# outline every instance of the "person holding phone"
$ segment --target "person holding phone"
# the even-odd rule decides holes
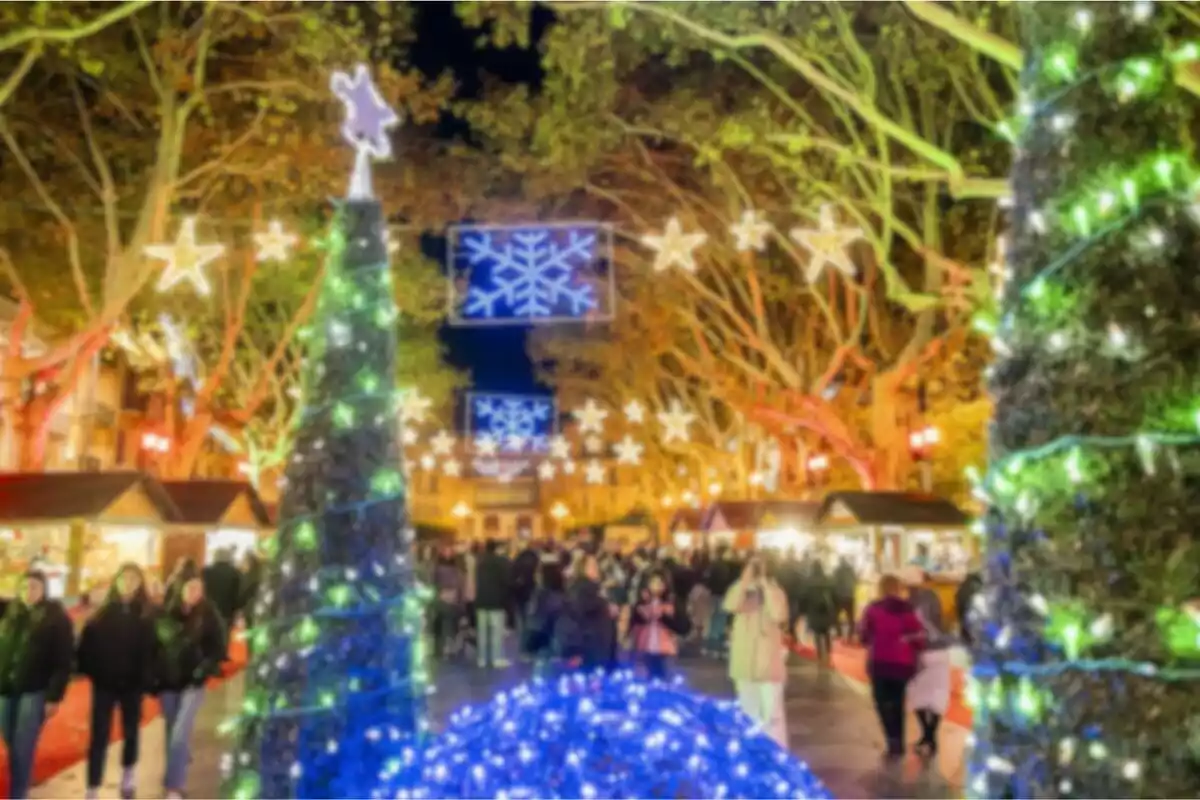
[[[788,623],[789,609],[786,594],[770,574],[762,558],[755,553],[748,561],[740,576],[726,592],[722,608],[733,618],[730,651],[729,674],[736,687],[740,706],[749,716],[759,722],[767,733],[784,748],[788,747],[784,697],[786,674],[783,628]]]

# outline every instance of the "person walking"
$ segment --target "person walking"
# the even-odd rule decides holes
[[[522,637],[522,651],[542,667],[554,656],[555,632],[565,604],[562,571],[557,558],[549,553],[538,565],[535,574],[535,587],[525,617],[526,621]]]
[[[977,570],[968,573],[956,591],[955,596],[955,607],[960,637],[965,645],[972,646],[974,642],[971,630],[971,617],[975,599],[983,588],[982,578]]]
[[[229,630],[233,630],[243,597],[242,584],[242,574],[234,564],[232,549],[222,549],[215,554],[213,563],[204,568],[202,575],[204,596],[220,615],[223,625]]]
[[[121,758],[122,771],[120,789],[122,798],[131,798],[135,795],[143,696],[148,691],[155,650],[155,628],[143,570],[131,562],[122,566],[115,575],[106,598],[83,629],[77,649],[78,671],[90,680],[92,686],[87,771],[86,797],[96,798],[102,784],[110,741],[114,711],[119,710],[123,738]]]
[[[60,602],[48,598],[48,586],[45,573],[30,569],[21,578],[16,597],[10,600],[0,621],[0,736],[7,749],[11,799],[25,800],[31,787],[36,747],[45,720],[54,715],[65,694],[71,672],[74,653],[74,634],[71,620]]]
[[[833,574],[833,583],[834,595],[837,611],[839,633],[847,643],[852,642],[855,634],[856,622],[856,597],[858,582],[858,577],[852,565],[845,556],[841,556]],[[843,617],[846,625],[842,627]]]
[[[239,588],[239,596],[238,605],[247,628],[253,627],[256,616],[255,610],[260,586],[262,581],[263,565],[257,554],[251,550],[245,554]]]
[[[919,566],[909,566],[904,569],[901,576],[908,589],[908,599],[924,629],[924,639],[918,659],[918,670],[908,686],[906,694],[909,708],[914,710],[921,727],[921,737],[914,749],[928,759],[934,757],[938,750],[938,727],[949,706],[951,686],[951,646],[955,640],[944,625],[941,601],[936,592],[926,586],[926,575]]]
[[[819,666],[824,667],[830,665],[832,650],[832,629],[836,626],[838,610],[832,580],[826,574],[820,561],[814,561],[810,572],[805,580],[804,595],[804,610],[806,627],[813,637]]]
[[[709,590],[713,600],[712,617],[707,627],[708,636],[705,649],[711,657],[720,657],[725,653],[728,621],[729,617],[724,600],[737,575],[733,555],[728,548],[720,546],[708,566],[704,581]]]
[[[205,597],[204,583],[200,575],[180,575],[177,589],[168,596],[165,609],[155,622],[155,651],[151,684],[158,697],[165,721],[167,754],[163,784],[167,800],[181,800],[186,784],[187,773],[191,758],[191,739],[196,716],[203,701],[207,679],[220,674],[221,663],[226,657],[227,641],[225,624],[214,604]]]
[[[652,572],[647,579],[645,588],[638,603],[634,606],[632,628],[635,633],[633,649],[644,666],[648,677],[664,679],[668,676],[669,660],[678,654],[675,626],[676,609],[674,597],[663,574],[659,572]]]
[[[736,688],[740,706],[750,717],[760,723],[768,734],[785,749],[789,747],[784,702],[784,687],[786,675],[783,629],[788,620],[789,610],[785,592],[769,574],[761,557],[757,555],[750,558],[740,576],[724,595],[723,608],[733,619],[728,673]]]
[[[509,667],[510,663],[504,656],[504,643],[506,628],[506,609],[509,603],[511,588],[511,567],[506,557],[499,552],[499,543],[490,539],[476,561],[475,600],[477,639],[477,663],[480,668],[492,667],[497,668]]]
[[[867,669],[877,712],[887,744],[887,756],[892,760],[904,755],[906,687],[917,670],[917,655],[924,633],[922,625],[910,603],[904,599],[901,580],[893,575],[884,575],[879,582],[879,597],[865,609],[859,628],[859,636],[867,651]]]
[[[528,540],[512,561],[511,570],[511,593],[514,606],[514,626],[520,639],[524,639],[528,613],[535,590],[536,574],[540,565],[540,556]]]
[[[463,571],[453,553],[447,550],[441,554],[434,569],[433,580],[435,598],[432,607],[432,619],[434,654],[435,658],[441,659],[448,655],[447,648],[453,649],[457,637],[463,593],[464,579]]]

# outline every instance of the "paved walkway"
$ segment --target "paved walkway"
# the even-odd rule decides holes
[[[792,750],[822,778],[836,798],[948,798],[961,796],[964,730],[956,725],[945,725],[940,763],[926,769],[913,757],[901,764],[885,766],[881,759],[883,740],[864,686],[830,671],[819,671],[812,663],[793,659],[786,698]],[[219,796],[219,761],[228,743],[215,732],[218,722],[235,712],[241,698],[241,680],[236,678],[209,692],[196,727],[194,757],[188,787],[191,798],[215,798]],[[435,728],[462,704],[486,702],[499,687],[513,685],[528,676],[522,666],[499,672],[484,672],[468,666],[445,665],[438,672],[438,690],[430,699],[430,712]],[[143,729],[138,797],[160,797],[165,738],[161,718]],[[694,689],[715,695],[730,696],[734,693],[721,663],[699,660],[685,661],[683,669]],[[80,798],[84,793],[85,769],[81,763],[34,790],[33,798]],[[118,797],[120,744],[110,747],[106,784],[100,797]],[[910,721],[910,731],[917,730],[915,719]]]

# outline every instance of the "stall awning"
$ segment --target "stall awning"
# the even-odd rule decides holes
[[[175,522],[181,519],[180,511],[160,484],[152,478],[137,472],[122,471],[118,472],[57,472],[0,474],[0,522],[47,522],[80,519],[108,522],[127,522],[150,523]]]
[[[959,527],[968,525],[969,517],[951,501],[936,496],[905,492],[833,492],[826,496],[820,508],[817,519],[821,525],[840,524]]]
[[[215,480],[197,480],[193,481],[169,481],[162,484],[163,488],[180,511],[182,525],[217,526],[233,528],[265,528],[271,525],[270,515],[254,488],[248,482]]]
[[[708,508],[701,523],[701,530],[708,532],[728,532],[751,531],[756,530],[763,510],[763,503],[756,501],[724,501],[715,503]]]

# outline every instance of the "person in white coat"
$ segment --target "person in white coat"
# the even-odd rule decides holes
[[[933,590],[925,586],[926,576],[919,566],[911,565],[903,569],[901,577],[908,589],[908,598],[925,630],[925,638],[919,658],[918,671],[907,687],[907,706],[915,712],[921,727],[922,736],[914,748],[920,755],[931,758],[936,755],[938,748],[937,734],[939,725],[949,706],[951,686],[951,647],[955,641],[945,625],[940,598]]]
[[[723,603],[724,609],[733,619],[730,649],[729,674],[736,687],[740,705],[749,716],[759,722],[770,736],[785,749],[789,747],[784,700],[784,687],[786,679],[786,653],[782,631],[788,622],[789,608],[785,592],[769,574],[761,557],[756,555],[750,559],[739,578],[727,591]]]

